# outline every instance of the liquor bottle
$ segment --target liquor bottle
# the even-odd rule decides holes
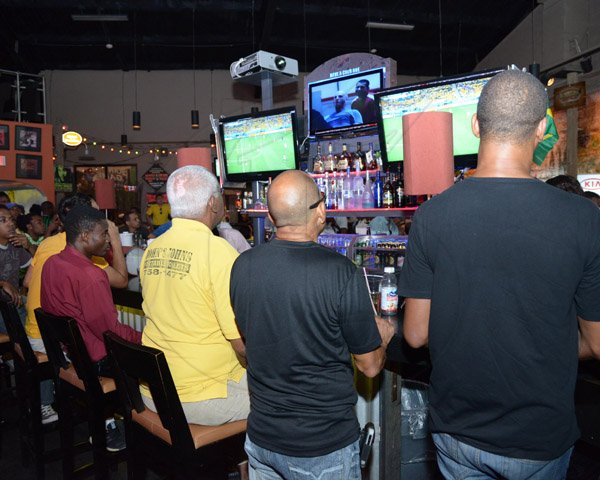
[[[394,208],[394,190],[392,185],[391,176],[388,170],[388,174],[385,182],[383,186],[383,208]]]
[[[340,172],[345,172],[346,170],[350,165],[350,161],[351,159],[349,154],[347,150],[347,146],[344,142],[342,146],[342,151],[340,155],[339,156],[337,163],[337,170]]]
[[[319,174],[324,172],[322,153],[321,146],[319,142],[317,145],[317,152],[313,159],[313,166],[312,170],[314,174]]]
[[[362,209],[374,209],[374,198],[369,175],[367,173],[366,177],[366,181],[362,197]]]
[[[344,178],[343,189],[343,199],[344,207],[338,207],[341,208],[347,209],[356,208],[353,205],[353,187],[352,180],[350,172],[350,166],[346,170],[346,174]]]
[[[366,168],[366,161],[365,163],[366,158],[365,154],[362,150],[362,146],[361,142],[357,142],[357,149],[355,153],[354,151],[353,158],[353,168],[357,171],[359,170],[363,172]],[[358,165],[358,170],[356,169]]]
[[[347,208],[346,206],[344,194],[345,185],[345,181],[344,174],[340,172],[337,178],[336,189],[337,209],[343,209]],[[335,176],[335,171],[334,174]]]
[[[360,173],[360,166],[357,164],[355,164],[355,175],[352,179],[352,207],[350,208],[358,209],[362,208],[362,199],[364,188],[363,178]]]
[[[373,189],[374,207],[377,208],[383,208],[383,183],[380,176],[380,172],[378,170],[376,174],[376,179],[373,185]]]
[[[243,205],[242,199],[241,196],[241,192],[237,192],[236,195],[235,203],[235,207],[237,210],[241,210]]]
[[[377,161],[375,157],[375,153],[373,148],[373,144],[371,141],[369,144],[369,150],[366,155],[367,170],[378,170],[378,166]]]
[[[338,207],[338,184],[337,173],[335,170],[331,178],[331,183],[330,190],[331,198],[329,203],[330,207],[328,208],[333,209],[337,209]]]
[[[407,206],[407,201],[406,197],[404,193],[404,186],[402,174],[400,171],[396,177],[394,185],[396,204],[397,207],[403,208]]]
[[[328,154],[325,158],[324,163],[323,161],[324,171],[327,172],[332,173],[335,169],[335,158],[333,152],[333,148],[332,143],[329,143],[328,148]]]

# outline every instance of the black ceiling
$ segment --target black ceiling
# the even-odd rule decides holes
[[[397,60],[398,74],[433,76],[468,72],[534,9],[535,0],[227,0],[140,0],[134,1],[86,0],[73,1],[63,0],[0,0],[0,68],[32,73],[48,69],[85,69],[152,70],[191,69],[194,63],[197,69],[228,69],[233,61],[261,49],[297,59],[301,71],[310,71],[328,59],[348,52],[366,52],[375,48],[377,54]],[[129,20],[122,22],[77,22],[72,20],[71,14],[126,14]],[[368,30],[364,27],[367,20],[416,25],[413,31]],[[195,18],[195,42],[192,35]]]

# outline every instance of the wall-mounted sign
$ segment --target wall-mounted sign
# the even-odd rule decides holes
[[[574,84],[556,88],[554,92],[554,110],[562,110],[577,107],[584,106],[586,102],[586,86],[585,82],[579,82]]]
[[[169,175],[159,163],[155,163],[141,176],[153,189],[158,190],[162,189],[165,185],[167,181]]]
[[[600,174],[581,174],[577,176],[577,178],[581,185],[584,191],[591,191],[600,194]]]
[[[78,133],[74,131],[67,131],[62,134],[62,140],[65,145],[75,147],[79,146],[82,142],[83,140],[82,136]]]

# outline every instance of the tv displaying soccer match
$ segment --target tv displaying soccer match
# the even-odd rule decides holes
[[[471,131],[471,119],[477,108],[477,104],[482,90],[487,81],[502,70],[494,70],[463,76],[436,80],[429,82],[405,86],[383,92],[376,96],[380,111],[381,119],[379,126],[383,160],[388,163],[403,161],[403,133],[402,118],[405,114],[418,112],[437,111],[451,112],[453,116],[453,142],[454,156],[473,154],[478,152],[479,140]]]
[[[237,182],[256,180],[265,180],[283,171],[298,168],[297,126],[295,106],[286,108],[221,119],[220,124],[220,130],[223,146],[225,175],[227,180]]]

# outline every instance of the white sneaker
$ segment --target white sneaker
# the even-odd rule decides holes
[[[47,424],[55,422],[58,420],[58,415],[51,405],[42,405],[41,408],[41,412],[42,424]]]

